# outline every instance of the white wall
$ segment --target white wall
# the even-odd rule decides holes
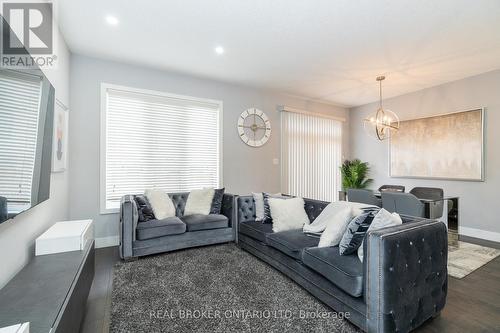
[[[442,187],[447,195],[460,196],[460,225],[462,234],[493,240],[500,241],[500,224],[498,220],[496,211],[499,203],[500,175],[500,150],[498,146],[500,139],[500,132],[497,128],[500,124],[500,70],[487,73],[393,98],[384,101],[385,107],[397,113],[402,120],[471,109],[478,107],[486,107],[485,145],[486,165],[486,182],[478,182],[405,179],[392,178],[388,177],[388,142],[379,142],[367,136],[362,127],[362,121],[365,116],[376,109],[376,104],[370,104],[351,109],[350,135],[351,141],[350,157],[368,161],[372,168],[371,178],[375,180],[374,189],[383,184],[403,184],[409,189],[416,186]]]
[[[302,99],[272,92],[173,73],[74,55],[71,64],[71,101],[70,134],[70,181],[70,215],[71,219],[92,218],[96,221],[96,238],[107,238],[106,241],[116,241],[118,234],[118,214],[99,215],[99,138],[100,116],[100,84],[104,82],[132,87],[220,100],[223,102],[223,182],[228,192],[242,194],[258,191],[276,192],[280,190],[280,165],[272,165],[272,158],[280,158],[280,147],[279,114],[276,110],[278,105],[285,105],[317,112],[337,115],[348,118],[348,113],[346,109],[330,105],[308,102]],[[260,148],[250,148],[239,139],[236,128],[237,118],[242,111],[250,107],[261,108],[270,118],[273,130],[271,138],[266,145]],[[345,150],[347,151],[348,126],[346,124],[346,141]],[[105,241],[100,239],[98,245]]]
[[[17,216],[13,219],[0,224],[0,288],[4,286],[14,275],[21,270],[34,254],[34,240],[54,223],[58,221],[67,219],[68,215],[68,172],[62,173],[52,173],[50,187],[51,185],[50,197],[48,200],[29,210]],[[69,105],[69,75],[70,53],[60,33],[57,37],[58,49],[57,54],[59,63],[57,69],[43,71],[55,88],[56,98],[66,105]]]

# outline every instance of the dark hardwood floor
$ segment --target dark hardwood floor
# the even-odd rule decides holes
[[[500,256],[463,279],[456,279],[449,276],[449,284],[447,304],[440,316],[427,322],[415,332],[422,333],[449,333],[500,332]],[[96,249],[96,268],[94,281],[89,295],[85,317],[82,323],[81,333],[94,333],[109,332],[112,281],[113,265],[120,260],[117,247]]]
[[[119,256],[118,247],[109,247],[105,248],[96,249],[95,266],[95,277],[88,298],[85,316],[83,320],[80,333],[100,333],[109,332],[110,315],[113,267],[120,260]]]
[[[420,333],[427,332],[465,332],[469,333],[478,332],[500,332],[500,257],[498,257],[461,280],[449,276],[449,281],[447,303],[440,316],[428,322],[415,331]]]

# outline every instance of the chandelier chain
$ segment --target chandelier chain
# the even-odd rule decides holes
[[[379,80],[379,103],[381,109],[382,107],[382,80]]]

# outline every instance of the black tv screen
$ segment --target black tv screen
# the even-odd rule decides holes
[[[54,114],[55,90],[41,70],[37,69],[4,69],[0,67],[0,223],[10,219],[28,209],[48,199],[50,194],[50,185],[52,154],[52,145]]]

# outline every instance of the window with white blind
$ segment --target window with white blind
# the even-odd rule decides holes
[[[8,213],[17,213],[31,207],[33,178],[37,144],[37,138],[41,92],[41,80],[39,76],[18,73],[11,71],[1,71],[0,80],[0,195],[8,200]]]
[[[281,113],[281,126],[282,136],[281,140],[282,158],[282,192],[297,196],[327,201],[336,201],[338,192],[340,188],[340,169],[342,154],[342,121],[320,115],[314,115],[296,111],[283,111]]]
[[[101,169],[101,213],[117,211],[122,195],[143,193],[146,188],[156,188],[171,192],[178,192],[207,187],[219,187],[221,180],[221,136],[222,102],[185,96],[173,95],[159,92],[134,89],[103,84],[102,88]]]

